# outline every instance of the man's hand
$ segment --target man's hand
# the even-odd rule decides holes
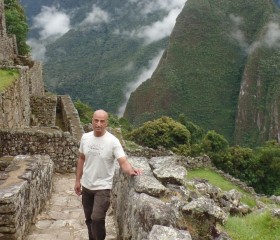
[[[119,164],[123,172],[131,176],[136,176],[141,175],[143,171],[141,169],[137,169],[133,168],[131,164],[129,162],[126,157],[122,157],[118,159]]]
[[[83,167],[85,160],[85,155],[82,153],[80,153],[79,158],[77,162],[76,179],[74,189],[75,192],[78,196],[81,195],[81,185],[80,180],[82,176],[83,172]]]
[[[131,176],[135,176],[142,175],[142,172],[144,172],[140,169],[138,169],[132,168],[132,172],[130,174]]]
[[[80,182],[78,182],[76,181],[74,188],[76,194],[79,196],[81,195],[81,186]]]

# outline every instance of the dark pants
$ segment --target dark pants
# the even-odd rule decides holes
[[[106,213],[110,205],[110,194],[111,190],[107,189],[103,190],[90,190],[83,187],[82,190],[82,202],[85,216],[86,220],[85,222],[88,228],[89,240],[104,240],[106,236],[105,221]]]

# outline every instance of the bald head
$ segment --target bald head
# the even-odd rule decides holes
[[[96,110],[93,115],[93,119],[95,116],[98,117],[96,116],[106,118],[107,121],[108,117],[108,113],[105,111],[101,109],[100,110]]]
[[[106,131],[106,128],[108,124],[108,113],[105,111],[101,109],[100,110],[96,110],[93,115],[92,121],[93,131],[94,129],[94,134],[96,137],[100,137],[104,135]]]

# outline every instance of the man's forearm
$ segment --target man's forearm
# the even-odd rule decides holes
[[[84,159],[80,156],[77,163],[76,176],[76,181],[80,181],[81,177],[82,177],[83,171]]]

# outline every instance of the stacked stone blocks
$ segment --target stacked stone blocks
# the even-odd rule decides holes
[[[16,240],[23,239],[25,234],[29,230],[31,223],[35,221],[35,218],[40,211],[42,207],[50,196],[52,188],[53,163],[49,156],[16,156],[4,171],[0,171],[1,180],[0,185],[1,190],[0,193],[0,239],[7,240]]]

